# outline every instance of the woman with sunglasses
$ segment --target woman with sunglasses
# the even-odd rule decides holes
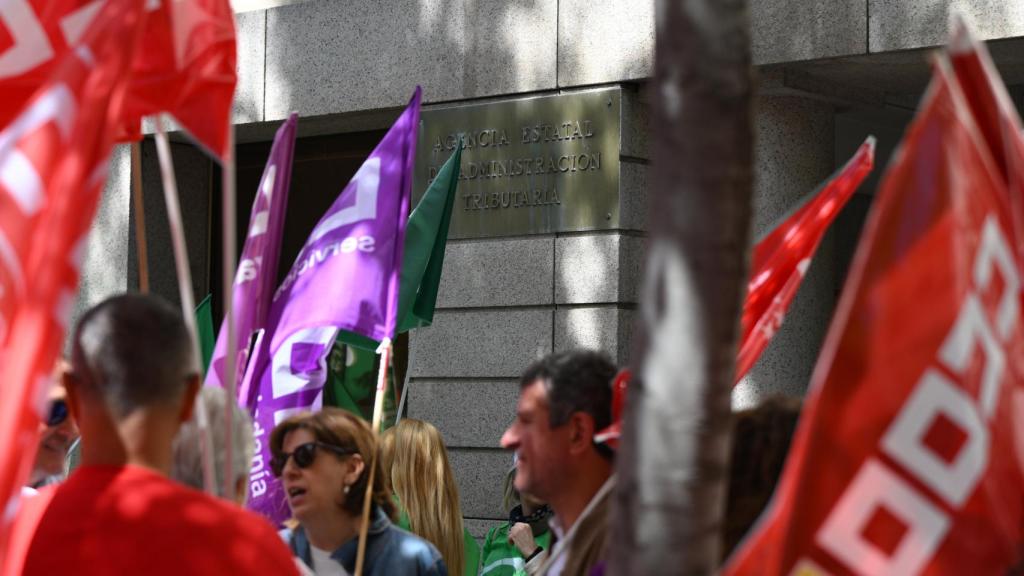
[[[301,559],[319,576],[354,573],[362,509],[370,474],[370,463],[377,450],[377,442],[369,425],[362,419],[338,408],[325,408],[321,412],[297,414],[277,425],[271,434],[272,470],[279,478],[298,526],[284,533],[293,554]],[[428,542],[396,527],[390,522],[395,508],[384,485],[379,459],[373,481],[371,518],[367,539],[363,574],[367,576],[404,575],[447,576],[447,569],[439,552]]]

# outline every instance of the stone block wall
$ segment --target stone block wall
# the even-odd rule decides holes
[[[647,152],[647,113],[636,87],[625,86],[621,105],[622,135],[620,142],[620,228],[602,232],[579,232],[449,241],[433,327],[417,329],[411,333],[408,416],[433,422],[439,428],[449,448],[469,529],[479,539],[495,524],[508,516],[502,505],[503,484],[513,456],[499,448],[500,437],[514,418],[519,376],[531,362],[550,352],[580,347],[604,349],[618,364],[627,364],[639,287],[640,270],[645,243]]]

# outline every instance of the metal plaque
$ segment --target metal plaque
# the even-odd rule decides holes
[[[620,88],[612,88],[575,93],[423,110],[421,117],[413,195],[414,206],[445,161],[450,157],[461,138],[463,149],[460,176],[450,231],[450,238],[475,238],[617,228],[619,219]]]

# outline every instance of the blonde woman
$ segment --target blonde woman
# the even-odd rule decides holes
[[[402,515],[398,525],[405,528],[403,520],[408,519],[408,530],[437,546],[454,575],[461,565],[464,576],[476,576],[479,564],[479,546],[464,528],[458,491],[450,466],[447,452],[439,431],[429,423],[413,419],[404,419],[384,435],[382,461],[385,466],[385,475],[400,503]]]

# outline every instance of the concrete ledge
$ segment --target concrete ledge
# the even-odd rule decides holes
[[[264,84],[266,37],[266,11],[240,13],[236,15],[237,59],[238,82],[236,90],[232,122],[239,124],[258,122],[264,120]]]
[[[558,86],[563,87],[616,82],[650,77],[653,73],[655,28],[653,0],[561,0],[558,4]]]
[[[555,244],[556,279],[555,286],[555,299],[558,304],[584,304],[595,303],[636,302],[640,279],[645,240],[639,237],[616,234],[558,237]]]
[[[501,450],[468,450],[455,448],[449,450],[450,461],[459,489],[463,516],[481,519],[493,518],[499,520],[508,517],[502,506],[504,480],[512,463],[512,453]]]
[[[447,447],[498,448],[504,431],[514,418],[519,389],[517,380],[478,382],[433,380],[426,381],[412,380],[408,400],[408,416],[430,422],[439,429]]]
[[[836,2],[819,2],[812,0],[753,0],[750,5],[752,56],[753,64],[760,65],[867,53],[867,17],[865,0],[847,0]]]
[[[599,308],[582,308],[560,309],[555,311],[555,351],[562,351],[574,348],[590,348],[607,352],[618,366],[628,364],[635,311],[609,307]]]
[[[412,331],[410,338],[410,375],[415,378],[442,377],[489,377],[516,378],[529,363],[552,350],[552,312],[548,310],[520,310],[510,309],[490,311],[438,311],[433,326]]]
[[[992,40],[1024,36],[1024,4],[1018,0],[903,0],[896,2],[885,0],[867,0],[870,17],[869,28],[870,51],[874,53],[944,45],[948,39],[948,24],[953,11],[960,11],[971,21],[975,31],[982,40]]]
[[[404,106],[417,83],[423,87],[425,103],[553,89],[556,81],[556,3],[547,2],[459,2],[395,0],[360,0],[349,2],[321,0],[267,10],[266,119],[283,119],[289,110],[299,110],[304,116]]]
[[[549,237],[459,242],[448,243],[438,298],[438,308],[447,308],[543,305],[553,303],[554,238]]]

